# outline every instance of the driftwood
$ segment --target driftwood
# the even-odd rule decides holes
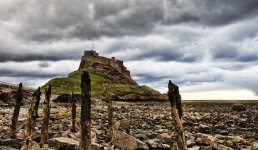
[[[20,108],[21,102],[23,99],[22,87],[22,83],[20,83],[18,89],[16,97],[16,103],[14,109],[13,117],[12,118],[11,131],[12,137],[16,137],[16,133],[17,123],[19,115]]]
[[[41,132],[41,136],[40,147],[42,148],[47,141],[48,139],[48,132],[49,124],[50,110],[50,106],[51,90],[51,85],[49,85],[48,89],[45,89],[45,99],[43,103],[43,120]]]
[[[82,97],[81,104],[81,134],[80,149],[83,150],[91,150],[91,82],[90,77],[88,72],[84,71],[81,77],[81,93]]]
[[[169,92],[168,90],[168,95],[171,106],[171,109],[172,123],[174,127],[176,134],[176,136],[177,146],[179,150],[187,150],[187,148],[185,140],[184,131],[181,120],[179,114],[179,112],[177,106],[177,102],[180,98],[181,99],[179,92],[179,90],[178,86],[174,84],[170,81],[169,80],[168,86]],[[182,111],[182,108],[181,109]]]

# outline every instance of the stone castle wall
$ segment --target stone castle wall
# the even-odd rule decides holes
[[[126,67],[123,65],[123,61],[119,60],[117,60],[113,57],[109,59],[110,58],[102,57],[101,55],[100,57],[98,53],[92,50],[88,51],[84,51],[84,56],[82,56],[81,61],[81,63],[79,69],[83,69],[88,70],[94,69],[94,66],[91,64],[97,63],[110,66],[112,67],[119,72],[127,76],[128,77],[130,77],[130,71],[128,71]]]

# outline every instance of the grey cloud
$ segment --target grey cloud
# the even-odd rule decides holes
[[[36,61],[40,61],[47,60],[51,61],[66,60],[75,60],[79,59],[81,54],[74,54],[76,55],[69,53],[65,53],[65,51],[62,55],[62,53],[57,54],[53,53],[43,54],[35,54],[31,53],[27,54],[19,53],[13,54],[9,54],[5,52],[4,53],[0,51],[0,62],[5,62],[12,61],[21,62]]]
[[[34,70],[36,71],[20,71],[8,69],[0,69],[0,77],[22,77],[37,78],[52,78],[58,76],[64,76],[64,74],[54,73],[45,72],[41,72]]]
[[[258,55],[255,51],[253,52],[243,51],[245,50],[240,49],[236,46],[223,45],[225,46],[223,47],[216,47],[210,51],[213,57],[213,59],[218,60],[238,62],[247,62],[258,61]]]
[[[39,67],[44,68],[50,67],[52,65],[47,62],[39,62]]]
[[[197,1],[178,1],[178,3],[177,4],[179,8],[187,7],[183,11],[189,11],[190,14],[199,19],[193,20],[196,22],[200,23],[204,25],[219,26],[229,24],[241,20],[245,19],[249,19],[256,15],[258,11],[258,2],[254,0],[240,1],[242,0],[229,0],[221,1],[217,0],[213,1],[205,1],[199,0]]]
[[[146,40],[145,38],[132,40],[128,41],[126,39],[116,40],[105,49],[105,53],[127,61],[138,60],[151,59],[164,62],[167,61],[191,62],[201,61],[202,60],[204,55],[204,51],[200,51],[199,49],[196,50],[195,48],[189,47],[182,42],[173,43],[173,41],[168,40],[164,43],[163,44],[159,44],[156,40],[160,40],[154,38],[154,39],[146,37]],[[120,52],[118,56],[116,52]]]

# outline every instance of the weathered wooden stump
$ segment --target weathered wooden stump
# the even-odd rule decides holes
[[[12,137],[16,137],[16,133],[17,123],[19,115],[20,108],[21,102],[23,99],[22,87],[22,83],[20,83],[18,88],[16,97],[16,101],[14,109],[13,117],[12,118],[11,131]]]
[[[108,141],[111,142],[112,142],[113,132],[113,111],[112,102],[112,98],[108,98],[108,133],[107,131],[108,135]]]
[[[38,99],[38,94],[40,98],[40,96],[38,91],[39,89],[38,90],[34,92],[32,96],[33,96],[30,103],[30,108],[28,110],[28,118],[26,130],[26,135],[24,139],[24,142],[21,149],[25,150],[29,150],[32,149],[33,139],[32,141],[33,134],[33,130],[35,125],[36,117],[37,119],[37,114],[35,108],[36,110],[36,104],[37,106],[35,99]]]
[[[38,88],[33,94],[34,97],[35,95],[36,101],[35,106],[34,113],[36,113],[36,118],[40,117],[39,116],[38,113],[38,109],[40,101],[41,94],[40,87],[38,87]]]
[[[90,77],[88,72],[84,71],[81,77],[81,93],[82,97],[81,106],[81,134],[80,149],[83,150],[91,150],[91,82]]]
[[[168,84],[168,90],[169,88],[168,95],[171,106],[171,109],[172,123],[176,133],[176,136],[177,146],[179,150],[187,150],[187,148],[185,140],[184,131],[181,120],[179,114],[179,112],[177,106],[177,102],[180,98],[181,99],[179,92],[179,90],[178,86],[172,83],[171,80],[170,80]],[[182,108],[181,109],[182,111]]]
[[[48,85],[50,86],[46,89],[45,90],[45,99],[43,103],[43,119],[41,132],[41,136],[40,147],[42,148],[47,141],[48,139],[48,132],[49,124],[50,110],[50,106],[51,90],[51,85]]]
[[[72,109],[71,114],[72,112],[71,116],[72,114],[72,127],[71,131],[74,132],[76,132],[76,125],[75,127],[76,123],[76,101],[74,95],[74,93],[72,93],[71,100],[72,105]]]

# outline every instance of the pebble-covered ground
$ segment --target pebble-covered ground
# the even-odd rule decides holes
[[[188,102],[184,103],[184,113],[183,122],[188,148],[196,150],[201,149],[258,149],[258,103],[244,103],[246,111],[237,112],[231,110],[232,103],[217,103],[213,101],[212,103],[194,102]],[[173,135],[173,131],[170,113],[170,107],[169,103],[147,102],[113,102],[114,116],[114,125],[121,130],[135,137],[148,145],[150,149],[166,149],[174,142],[171,137]],[[51,109],[49,135],[49,139],[56,137],[69,137],[79,141],[79,127],[80,105],[77,103],[77,132],[74,133],[70,131],[71,125],[71,109],[70,104],[51,103]],[[106,147],[108,147],[107,135],[107,104],[99,100],[94,100],[92,107],[92,137],[93,141]],[[0,106],[0,139],[10,139],[9,128],[11,121],[13,107],[9,106]],[[17,136],[19,138],[23,138],[25,130],[27,117],[27,107],[23,106],[20,112]],[[37,119],[35,128],[36,132],[34,139],[37,143],[40,140],[41,118]],[[40,117],[42,115],[40,107],[39,113]]]

